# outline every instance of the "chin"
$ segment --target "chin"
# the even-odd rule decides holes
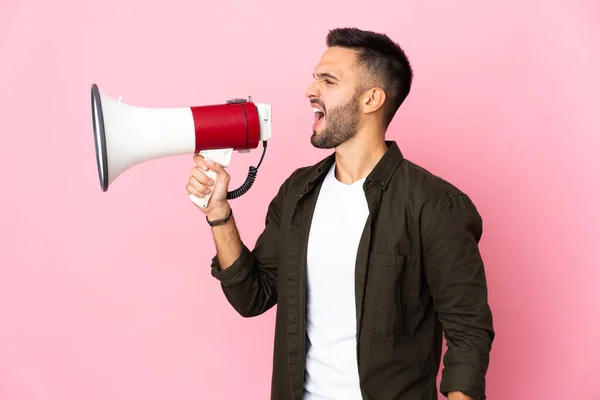
[[[311,137],[311,143],[315,148],[322,149],[330,149],[335,147],[327,140],[323,140],[323,138],[320,133],[313,131],[313,135]]]

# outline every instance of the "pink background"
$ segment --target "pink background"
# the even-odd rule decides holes
[[[202,1],[2,1],[0,10],[0,400],[212,399],[269,398],[274,310],[254,319],[243,319],[229,306],[208,269],[215,248],[203,216],[188,199],[185,188],[192,162],[191,155],[148,162],[124,173],[104,194],[98,186],[88,90],[94,81],[110,97],[144,107],[170,107],[221,103],[230,98],[252,95],[255,101],[274,104],[274,133],[255,186],[246,196],[233,202],[242,236],[251,247],[261,230],[267,205],[283,180],[297,167],[314,162],[329,153],[313,149],[309,141],[312,111],[303,95],[330,28],[351,25],[388,33],[407,50],[416,72],[412,92],[390,128],[389,138],[398,141],[407,157],[458,185],[472,197],[484,218],[483,255],[485,259],[497,334],[488,375],[489,399],[578,399],[598,397],[597,378],[600,368],[599,176],[600,8],[598,1],[427,2],[391,1],[375,6],[364,2]],[[235,154],[230,169],[233,187],[239,185],[261,152]]]

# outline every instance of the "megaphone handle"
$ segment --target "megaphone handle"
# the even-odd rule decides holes
[[[198,206],[202,208],[206,208],[210,199],[212,195],[212,190],[210,194],[206,195],[202,198],[197,197],[192,194],[189,195],[190,199]],[[208,171],[201,171],[205,174],[215,182],[216,182],[216,172],[215,172],[211,170],[206,170]]]
[[[218,163],[224,167],[228,166],[230,162],[233,149],[228,147],[227,149],[207,150],[200,151],[199,153],[206,161],[211,160],[214,162]],[[202,198],[199,198],[193,195],[189,195],[190,199],[197,205],[202,208],[206,208],[210,199],[212,195],[212,190],[210,194],[206,195]],[[204,173],[216,183],[216,172],[210,169],[206,171],[201,171]]]

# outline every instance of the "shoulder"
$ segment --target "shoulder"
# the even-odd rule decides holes
[[[314,164],[296,168],[288,177],[281,186],[295,187],[298,188],[304,188],[308,183],[328,170],[331,166],[335,158],[335,154],[333,153],[322,159]]]
[[[334,159],[334,155],[332,154],[324,158],[312,165],[301,166],[294,169],[280,185],[278,193],[278,197],[285,198],[290,192],[294,193],[301,190],[306,187],[307,184],[317,176],[321,174],[325,169],[329,167]]]
[[[400,172],[397,176],[402,182],[408,185],[408,189],[412,191],[414,196],[426,198],[437,198],[441,201],[457,195],[464,195],[465,193],[455,185],[444,178],[433,173],[424,167],[417,164],[405,158],[401,163],[399,168]]]
[[[446,179],[407,159],[402,159],[397,176],[397,187],[403,191],[414,210],[418,212],[421,225],[424,230],[437,218],[459,210],[463,217],[470,218],[481,219],[475,205],[467,193]]]

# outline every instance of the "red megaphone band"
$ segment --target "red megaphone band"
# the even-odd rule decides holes
[[[241,103],[191,107],[194,122],[195,134],[195,153],[207,149],[233,148],[235,150],[252,149],[258,146],[260,135],[259,117],[257,108],[255,104],[251,102],[245,102]]]

